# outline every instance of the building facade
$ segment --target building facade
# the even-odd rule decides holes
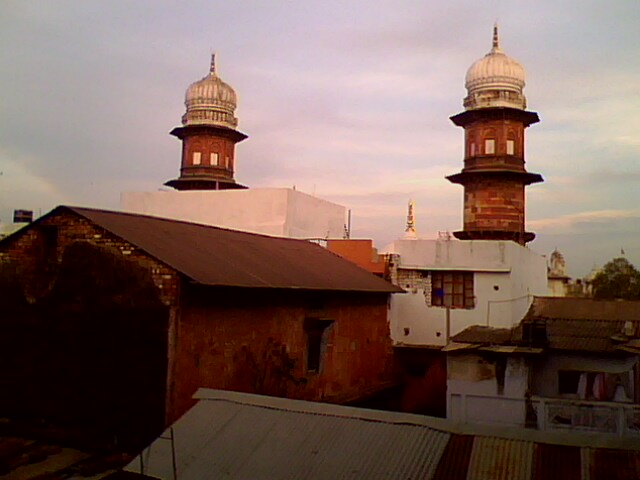
[[[638,320],[639,302],[596,301],[580,298],[537,297],[521,325],[510,329],[500,329],[478,326],[469,328],[453,337],[453,341],[446,347],[448,372],[447,389],[448,402],[447,417],[457,422],[515,426],[555,432],[585,432],[640,439],[640,324]]]
[[[0,364],[0,377],[4,394],[0,400],[0,409],[5,417],[45,418],[52,422],[89,428],[106,436],[133,443],[158,432],[192,406],[194,390],[202,386],[320,401],[350,402],[386,387],[393,379],[392,353],[388,329],[389,294],[402,290],[317,245],[305,241],[270,237],[145,216],[71,207],[59,207],[0,242],[0,298],[4,307],[0,325],[0,345],[5,360]]]

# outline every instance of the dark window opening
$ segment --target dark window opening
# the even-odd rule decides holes
[[[432,272],[432,305],[456,308],[463,308],[472,309],[475,305],[473,278],[473,272]]]
[[[322,360],[327,344],[327,339],[329,331],[329,327],[333,324],[333,321],[324,319],[305,318],[304,328],[307,336],[307,372],[320,372]]]
[[[559,370],[558,373],[558,394],[576,394],[578,391],[578,387],[581,373],[583,373],[579,371],[567,370]]]
[[[58,227],[55,225],[40,225],[38,229],[41,236],[41,254],[43,260],[53,262],[57,261],[58,233]]]

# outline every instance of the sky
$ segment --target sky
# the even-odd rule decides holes
[[[463,168],[463,132],[448,119],[463,110],[464,76],[469,66],[490,50],[493,23],[499,21],[502,49],[526,67],[528,109],[539,113],[541,122],[527,129],[527,169],[542,174],[546,181],[527,188],[527,229],[538,233],[530,248],[547,255],[556,247],[564,254],[570,275],[581,276],[622,253],[640,268],[640,3],[636,0],[525,1],[275,0],[234,1],[120,0],[98,1],[70,0],[0,0],[0,181],[0,221],[10,222],[12,209],[25,208],[42,214],[61,204],[117,209],[122,191],[154,191],[179,173],[180,142],[168,132],[180,124],[186,87],[208,74],[210,52],[215,51],[219,75],[239,93],[239,129],[250,136],[237,147],[236,180],[251,187],[293,187],[352,209],[352,237],[373,238],[380,249],[404,233],[408,199],[415,200],[419,235],[462,229],[462,188],[443,178]]]

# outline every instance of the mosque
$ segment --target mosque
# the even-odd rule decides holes
[[[391,335],[396,344],[445,346],[451,336],[471,325],[511,326],[524,316],[534,295],[548,295],[546,259],[525,246],[536,236],[525,228],[525,187],[544,181],[540,174],[528,172],[525,166],[525,130],[539,121],[538,113],[528,110],[524,91],[526,76],[524,67],[502,49],[496,24],[490,51],[468,68],[465,80],[467,94],[463,101],[464,111],[451,117],[452,123],[464,129],[464,165],[461,171],[446,177],[449,181],[464,187],[463,226],[461,230],[434,240],[423,239],[416,233],[415,206],[410,203],[406,234],[384,249],[388,259],[388,270],[393,281],[408,291],[407,295],[397,296],[392,305]],[[314,239],[342,239],[349,234],[345,207],[289,188],[249,188],[236,180],[237,165],[236,144],[248,138],[238,127],[236,91],[222,79],[212,56],[208,75],[187,87],[182,125],[170,132],[183,143],[179,176],[164,183],[173,191],[127,192],[122,194],[121,206],[124,211],[183,220],[270,235]]]
[[[206,76],[190,85],[185,94],[186,111],[182,118],[182,126],[172,129],[171,134],[183,142],[179,177],[165,182],[166,186],[176,190],[170,191],[142,192],[126,192],[121,195],[121,209],[128,212],[151,215],[275,236],[312,239],[342,238],[345,234],[347,213],[345,207],[290,188],[249,188],[235,180],[237,161],[235,150],[236,144],[246,139],[247,135],[238,130],[238,119],[235,115],[237,96],[233,88],[222,80],[216,69],[215,56],[212,56],[209,72]]]

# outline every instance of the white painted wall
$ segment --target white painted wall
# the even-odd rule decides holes
[[[121,210],[129,212],[157,216],[269,235],[296,238],[343,238],[346,209],[340,205],[289,188],[259,188],[245,190],[126,192],[121,194]]]
[[[514,426],[524,426],[525,420],[525,405],[524,400],[528,382],[529,371],[524,359],[519,357],[510,357],[506,359],[504,386],[503,392],[499,394],[496,376],[495,364],[479,355],[471,354],[449,354],[447,360],[447,418],[459,423],[473,423],[494,424]]]
[[[514,242],[502,241],[419,240],[398,240],[384,250],[394,255],[394,264],[391,269],[392,280],[408,292],[402,295],[394,295],[391,301],[391,336],[395,344],[444,346],[446,342],[446,307],[430,306],[430,283],[417,281],[406,285],[398,281],[398,270],[421,272],[440,270],[461,270],[474,272],[475,307],[471,309],[451,308],[450,313],[451,336],[473,325],[489,325],[493,327],[510,327],[518,323],[526,313],[534,295],[543,296],[547,294],[547,270],[545,258]]]

